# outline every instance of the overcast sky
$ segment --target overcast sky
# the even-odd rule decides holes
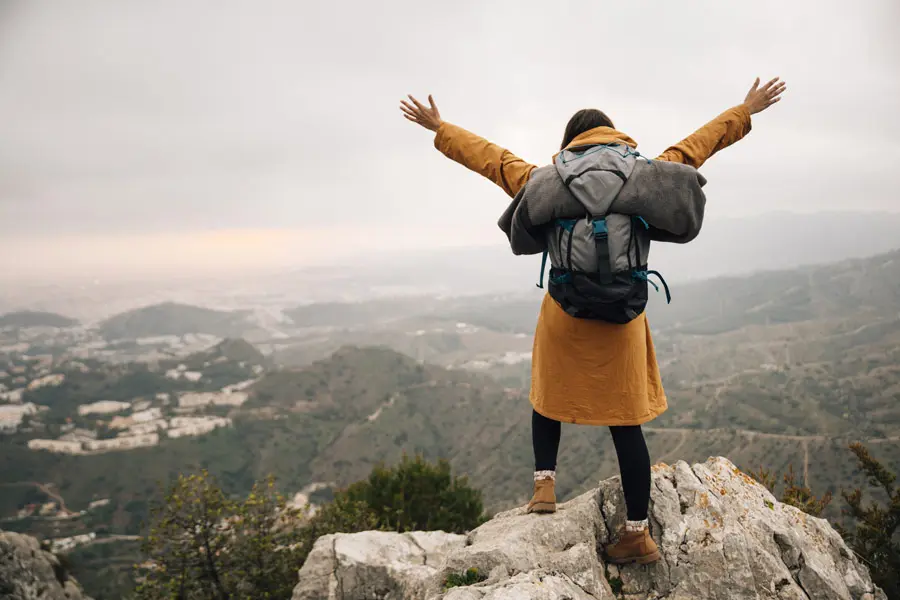
[[[840,209],[900,211],[900,4],[896,0],[780,2],[566,2],[482,0],[478,2],[132,1],[0,1],[0,268],[10,273],[89,269],[313,263],[365,252],[457,244],[503,243],[495,222],[508,200],[498,188],[445,159],[432,147],[432,134],[402,119],[396,105],[403,94],[434,95],[444,118],[488,137],[536,164],[549,160],[573,111],[591,105],[602,109],[651,156],[678,141],[718,113],[741,102],[754,77],[782,76],[789,83],[785,100],[754,119],[751,136],[704,166],[712,219],[785,209],[808,211]]]

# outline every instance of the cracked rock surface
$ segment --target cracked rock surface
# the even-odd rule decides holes
[[[873,585],[868,572],[828,523],[777,501],[770,493],[724,458],[712,458],[702,464],[657,465],[653,469],[650,516],[652,535],[659,545],[663,559],[653,565],[616,567],[602,563],[602,549],[625,522],[624,500],[618,477],[603,481],[598,488],[559,506],[553,515],[527,515],[522,508],[502,513],[464,537],[440,532],[336,534],[319,539],[301,571],[293,600],[562,600],[619,599],[628,600],[750,600],[887,600],[882,591]],[[462,573],[473,567],[488,578],[479,584],[443,590],[443,583],[449,573]]]
[[[75,580],[68,576],[62,568],[56,555],[41,549],[38,541],[33,537],[12,532],[0,531],[0,597],[4,600],[91,600],[81,592]]]

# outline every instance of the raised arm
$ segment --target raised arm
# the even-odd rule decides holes
[[[786,84],[777,78],[770,81],[760,89],[758,77],[743,103],[724,112],[714,119],[677,144],[669,148],[656,159],[683,163],[698,168],[716,152],[742,139],[751,129],[751,115],[762,111],[780,100],[780,95],[786,90]]]
[[[536,166],[526,162],[509,151],[483,138],[460,127],[442,120],[432,97],[428,98],[429,106],[424,105],[409,95],[410,102],[402,101],[401,109],[407,119],[435,132],[434,144],[437,149],[453,160],[489,179],[499,186],[510,196],[515,196],[528,180],[532,171]]]

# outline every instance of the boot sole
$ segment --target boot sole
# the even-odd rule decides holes
[[[619,559],[608,558],[606,562],[617,565],[635,564],[649,564],[658,561],[660,558],[660,554],[658,551],[644,556],[636,557],[619,558]]]
[[[556,505],[548,503],[536,503],[529,508],[527,512],[530,513],[545,514],[556,513]]]

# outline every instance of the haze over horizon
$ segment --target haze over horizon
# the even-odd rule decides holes
[[[803,213],[839,210],[899,212],[900,172],[885,167],[900,159],[900,43],[893,33],[900,20],[900,6],[888,0],[870,1],[865,11],[842,2],[666,5],[653,6],[478,2],[327,5],[275,1],[220,4],[197,0],[148,4],[99,0],[68,4],[17,1],[0,5],[0,239],[0,269],[6,281],[51,279],[64,275],[226,272],[243,269],[307,266],[402,251],[504,244],[495,222],[508,200],[498,188],[448,161],[432,148],[430,134],[402,120],[396,105],[403,94],[434,95],[444,118],[488,137],[534,163],[550,159],[570,113],[585,106],[600,106],[652,156],[742,99],[754,77],[780,76],[789,83],[783,102],[755,118],[753,133],[706,164],[709,223],[785,210]]]

